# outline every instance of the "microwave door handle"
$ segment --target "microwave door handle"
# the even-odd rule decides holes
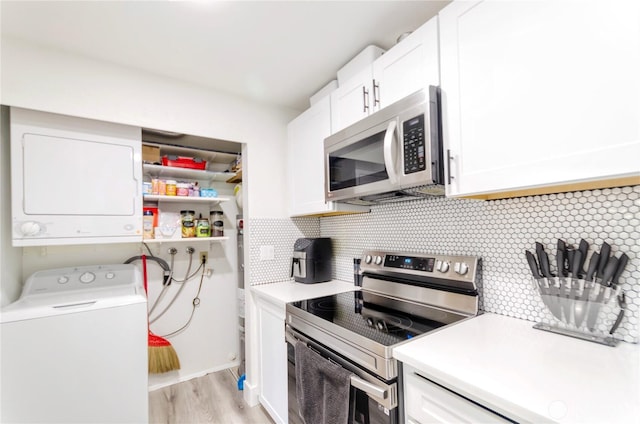
[[[395,145],[395,139],[396,128],[397,124],[395,119],[394,121],[389,122],[384,138],[383,150],[385,166],[387,170],[389,182],[392,184],[397,184],[397,177],[395,167],[395,158],[393,154]]]

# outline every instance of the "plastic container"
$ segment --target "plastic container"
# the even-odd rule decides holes
[[[177,194],[177,184],[175,180],[167,180],[166,183],[166,193],[164,193],[168,196],[176,196]]]
[[[166,181],[164,180],[158,180],[158,190],[157,194],[160,195],[166,195]]]
[[[222,219],[223,217],[223,211],[210,211],[211,233],[211,237],[224,237],[224,224]]]
[[[153,212],[149,210],[145,210],[143,213],[143,239],[154,239],[154,216]]]
[[[152,194],[152,183],[150,182],[143,182],[143,195],[147,195]]]
[[[179,213],[181,214],[182,234],[182,238],[191,238],[196,236],[196,230],[194,218],[196,212],[192,210],[183,210]]]
[[[218,194],[216,190],[211,188],[204,188],[200,189],[200,196],[203,197],[207,197],[212,198],[217,197]]]
[[[186,183],[177,183],[176,186],[176,195],[179,196],[189,196],[190,184]]]

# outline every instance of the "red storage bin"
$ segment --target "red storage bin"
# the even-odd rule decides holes
[[[206,170],[206,161],[198,158],[193,158],[180,156],[166,155],[162,157],[162,162],[163,166],[186,168],[201,170]]]

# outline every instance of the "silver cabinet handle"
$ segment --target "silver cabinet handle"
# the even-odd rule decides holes
[[[369,106],[369,93],[365,86],[362,87],[363,95],[363,112],[368,112]]]
[[[352,386],[361,390],[368,394],[381,399],[386,399],[388,395],[388,391],[377,386],[364,380],[359,377],[353,375],[349,378]]]
[[[379,82],[375,82],[377,81],[374,79],[373,80],[373,89],[374,103],[374,107],[379,106],[380,104],[380,97]]]
[[[448,184],[451,185],[452,181],[452,180],[456,177],[452,176],[451,167],[451,161],[455,160],[451,154],[450,149],[447,149],[447,158],[448,180]]]

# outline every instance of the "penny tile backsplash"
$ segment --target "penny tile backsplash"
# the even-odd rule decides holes
[[[542,242],[548,252],[555,252],[558,237],[577,247],[581,238],[589,242],[592,251],[598,251],[604,241],[612,245],[612,253],[618,256],[623,252],[629,256],[629,262],[619,282],[627,297],[628,310],[615,336],[625,341],[637,343],[639,339],[640,301],[640,186],[618,188],[595,190],[487,201],[461,199],[431,198],[372,207],[371,213],[317,218],[273,219],[252,219],[248,222],[257,245],[250,247],[249,258],[252,271],[251,284],[262,284],[289,279],[291,253],[296,239],[300,237],[332,237],[334,253],[334,278],[351,282],[353,276],[353,258],[360,256],[365,249],[445,254],[476,255],[482,259],[482,269],[480,306],[482,310],[537,322],[548,322],[550,317],[533,288],[524,252],[527,248],[533,251],[536,241]],[[259,246],[264,244],[274,245],[274,261],[260,261]],[[601,322],[603,332],[615,320],[617,309],[612,308],[612,313]]]

